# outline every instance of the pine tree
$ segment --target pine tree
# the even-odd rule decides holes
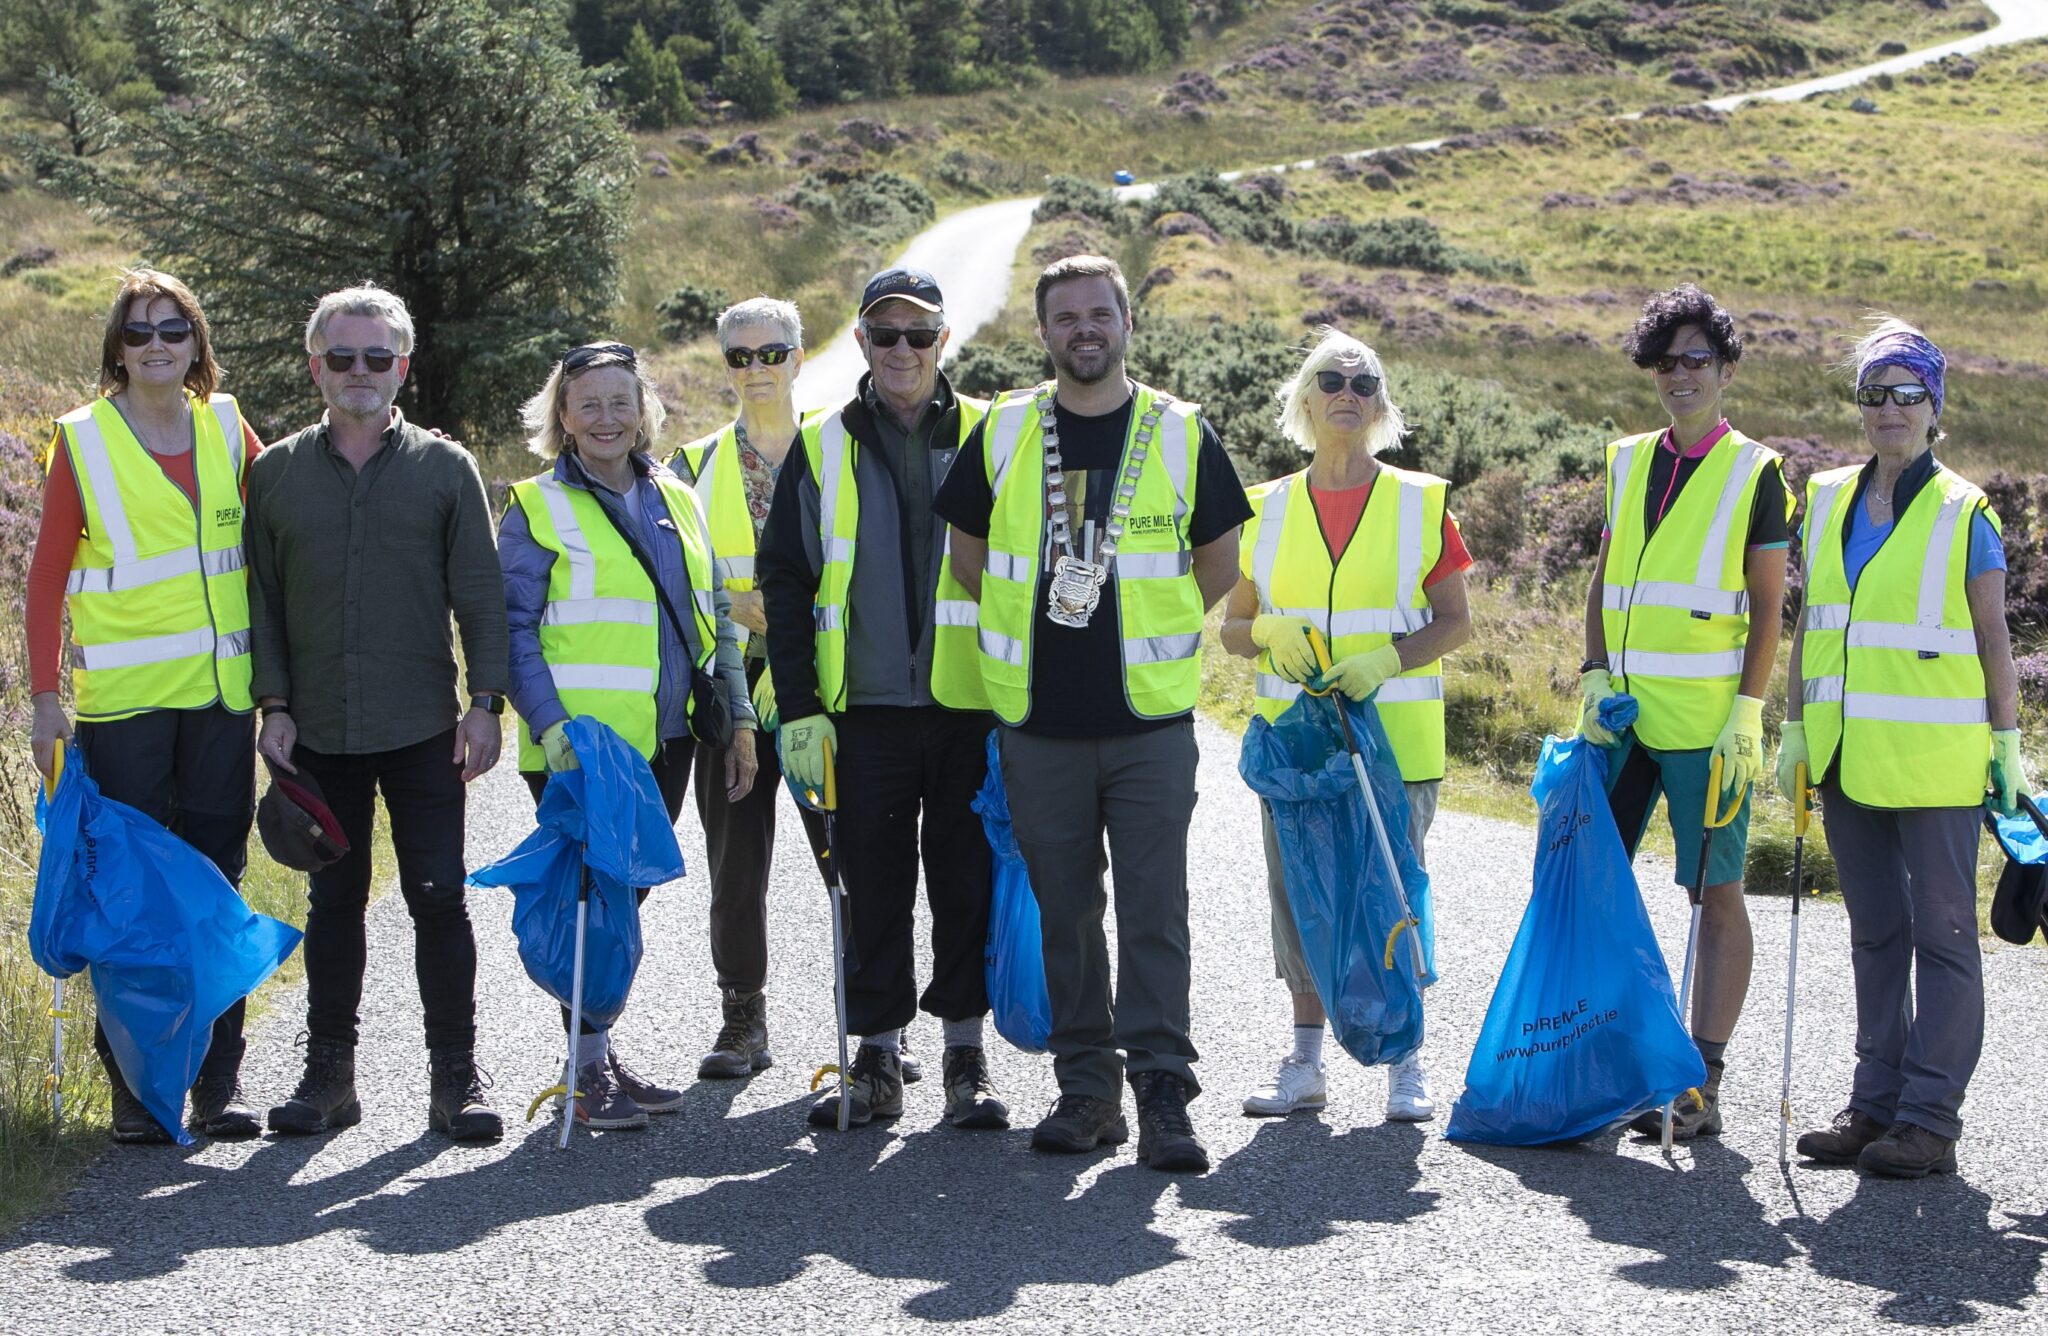
[[[714,85],[716,95],[732,102],[746,118],[757,120],[772,119],[786,113],[795,103],[795,93],[784,76],[780,60],[755,34],[751,28],[743,23],[729,26],[721,36],[725,50]]]
[[[0,0],[0,88],[20,90],[41,116],[58,124],[70,153],[83,158],[107,147],[105,135],[94,133],[69,92],[76,88],[102,103],[110,112],[137,114],[161,102],[161,95],[139,66],[136,49],[123,32],[121,18],[97,0]]]
[[[686,122],[692,116],[681,68],[673,50],[655,47],[643,25],[635,24],[625,47],[615,88],[635,127],[646,129],[659,129]]]
[[[631,142],[600,102],[596,80],[562,43],[559,6],[543,0],[165,0],[174,65],[193,91],[189,109],[166,109],[138,125],[118,123],[103,101],[80,96],[89,125],[122,138],[133,168],[46,160],[61,185],[142,236],[147,257],[192,283],[205,303],[233,391],[272,427],[314,416],[300,336],[306,314],[321,293],[368,279],[404,297],[417,324],[411,376],[400,402],[409,417],[457,433],[507,433],[556,352],[599,327],[614,303],[634,165]]]

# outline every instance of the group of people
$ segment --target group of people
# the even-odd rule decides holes
[[[836,858],[846,886],[846,1026],[860,1040],[843,1082],[809,1110],[818,1128],[898,1117],[922,1068],[907,1039],[918,1010],[943,1023],[942,1121],[968,1131],[1010,1126],[984,1047],[991,854],[971,802],[995,759],[1039,909],[1058,1099],[1030,1134],[1034,1149],[1078,1153],[1130,1138],[1121,1087],[1132,1086],[1142,1162],[1198,1172],[1187,865],[1204,618],[1223,601],[1222,647],[1255,662],[1257,710],[1274,720],[1306,689],[1373,703],[1405,782],[1409,840],[1421,858],[1446,763],[1442,659],[1470,639],[1465,549],[1443,479],[1382,462],[1404,425],[1374,349],[1326,329],[1277,395],[1279,426],[1311,462],[1248,491],[1199,407],[1125,373],[1131,299],[1114,261],[1081,255],[1045,268],[1033,300],[1055,379],[983,401],[958,392],[939,366],[951,333],[939,284],[914,268],[881,271],[862,292],[853,333],[869,369],[846,404],[798,418],[792,390],[805,356],[798,309],[763,296],[725,310],[716,331],[739,410],[729,424],[670,453],[661,441],[664,408],[637,350],[611,341],[566,351],[524,411],[544,472],[515,484],[495,529],[474,460],[394,408],[414,336],[403,302],[370,286],[323,296],[305,327],[309,371],[327,407],[322,421],[265,449],[219,386],[203,313],[185,286],[153,270],[126,275],[107,319],[98,398],[58,420],[28,603],[37,765],[74,731],[57,694],[66,608],[77,746],[104,792],[163,820],[237,881],[245,866],[257,761],[316,783],[347,849],[310,876],[306,1070],[270,1129],[312,1133],[360,1118],[354,1079],[373,797],[382,792],[415,937],[436,1127],[459,1140],[500,1134],[474,1054],[475,946],[463,899],[463,787],[496,763],[506,702],[519,715],[518,767],[538,799],[549,773],[577,765],[564,724],[591,715],[642,753],[673,820],[694,776],[710,883],[710,943],[724,1022],[697,1075],[740,1078],[768,1067],[766,894],[782,776],[815,791],[836,767]],[[1973,875],[1982,802],[2010,811],[2024,791],[1997,519],[1981,491],[1937,461],[1945,361],[1920,331],[1889,320],[1858,345],[1852,367],[1870,461],[1809,479],[1802,524],[1779,458],[1722,416],[1743,344],[1728,313],[1688,284],[1651,298],[1624,346],[1653,381],[1669,425],[1608,447],[1605,526],[1587,597],[1581,733],[1613,750],[1611,806],[1632,853],[1664,795],[1683,885],[1705,884],[1692,1032],[1710,1075],[1673,1127],[1680,1139],[1721,1132],[1720,1083],[1752,963],[1742,878],[1751,785],[1764,772],[1763,705],[1781,627],[1789,545],[1801,541],[1807,579],[1776,776],[1788,796],[1812,775],[1851,919],[1859,1020],[1854,1090],[1834,1124],[1800,1138],[1802,1154],[1901,1175],[1953,1168],[1961,1102],[1983,1038]],[[1323,1006],[1304,964],[1269,815],[1266,852],[1275,966],[1292,999],[1293,1044],[1242,1106],[1256,1116],[1324,1106]],[[685,1095],[627,1066],[605,1032],[585,1024],[568,1114],[594,1128],[633,1128]],[[217,1137],[261,1129],[239,1089],[241,1008],[221,1017],[190,1101],[192,1126]],[[1421,1052],[1389,1068],[1387,1117],[1427,1121],[1435,1102]],[[119,1141],[161,1139],[102,1044]],[[1697,868],[1702,806],[1715,779],[1737,815]],[[913,917],[921,859],[931,922],[931,977],[918,989]],[[1602,728],[1600,702],[1625,691],[1640,709],[1628,738]],[[1114,988],[1104,923],[1112,865],[1118,929]],[[827,857],[819,816],[799,805],[813,851]]]

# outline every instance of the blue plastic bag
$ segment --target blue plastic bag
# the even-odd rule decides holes
[[[78,754],[71,750],[53,795],[37,797],[36,820],[43,837],[28,933],[31,956],[45,972],[62,979],[89,970],[99,1017],[123,1080],[164,1130],[180,1145],[193,1144],[183,1125],[184,1101],[209,1046],[212,1023],[237,1001],[247,996],[287,958],[302,936],[297,928],[251,910],[211,861],[146,815],[101,793]]]
[[[1014,833],[1002,780],[997,733],[992,730],[987,741],[987,776],[971,807],[981,816],[986,838],[992,852],[992,892],[984,961],[986,989],[997,1031],[1012,1045],[1029,1052],[1045,1051],[1051,1027],[1049,994],[1045,976],[1039,910]]]
[[[2048,839],[2024,811],[2009,817],[1993,815],[1993,824],[1995,837],[2003,852],[2011,862],[2023,865],[2037,865],[2048,861]]]
[[[511,852],[468,878],[473,887],[508,887],[515,896],[513,927],[528,976],[560,1004],[571,1007],[575,960],[575,926],[579,881],[587,873],[590,883],[584,950],[583,1015],[595,1028],[608,1027],[624,1008],[643,949],[635,888],[655,886],[684,876],[684,861],[647,760],[607,726],[591,717],[576,717],[565,727],[580,768],[549,775],[537,812],[538,827]]]
[[[1531,791],[1540,808],[1533,893],[1494,993],[1445,1135],[1451,1139],[1510,1145],[1529,1145],[1575,1139],[1662,1104],[1705,1081],[1705,1065],[1679,1016],[1672,984],[1605,795],[1607,757],[1589,741],[1547,738]]]
[[[1433,917],[1428,880],[1407,838],[1408,806],[1400,773],[1375,708],[1337,696],[1318,698],[1303,694],[1273,723],[1254,717],[1242,743],[1239,773],[1271,811],[1282,861],[1283,878],[1305,960],[1337,1039],[1353,1057],[1366,1065],[1397,1062],[1421,1047],[1424,1031],[1422,988],[1435,981]],[[1336,712],[1347,709],[1385,825],[1422,948],[1423,970],[1418,978],[1410,945],[1395,935],[1403,920],[1400,903],[1369,823]]]

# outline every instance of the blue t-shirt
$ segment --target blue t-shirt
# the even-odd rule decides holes
[[[1872,522],[1859,498],[1849,513],[1843,554],[1848,583],[1853,593],[1862,571],[1892,530],[1893,524],[1878,526]],[[2007,570],[2001,539],[1981,506],[1973,515],[1969,538],[1966,572],[1966,581],[1992,570]]]

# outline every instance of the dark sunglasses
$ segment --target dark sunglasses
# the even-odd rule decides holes
[[[1349,377],[1348,382],[1354,393],[1362,399],[1372,398],[1380,388],[1382,382],[1380,377],[1367,373],[1359,373]],[[1348,379],[1343,373],[1333,370],[1323,370],[1316,373],[1316,382],[1319,389],[1326,394],[1338,394],[1344,387]]]
[[[868,325],[866,328],[869,340],[875,347],[886,349],[895,347],[899,341],[907,341],[913,349],[928,350],[936,344],[942,331],[938,329],[924,328],[899,329],[894,327]]]
[[[1715,354],[1711,352],[1690,352],[1681,354],[1663,356],[1653,360],[1650,365],[1657,374],[1667,374],[1680,365],[1690,370],[1698,370],[1707,366],[1715,360]]]
[[[1930,399],[1931,391],[1923,385],[1908,382],[1892,385],[1867,384],[1859,386],[1855,392],[1855,401],[1863,407],[1874,408],[1881,406],[1888,396],[1898,407],[1916,406]]]
[[[330,348],[321,355],[329,371],[339,374],[348,372],[354,368],[359,357],[366,370],[372,373],[383,373],[390,369],[399,355],[390,349],[382,348],[357,349],[343,348]]]
[[[619,342],[603,342],[579,346],[564,353],[560,360],[564,371],[572,373],[581,370],[599,359],[608,357],[617,359],[618,364],[633,366],[637,364],[637,353],[633,347]]]
[[[181,344],[191,336],[194,327],[190,321],[182,317],[171,317],[160,322],[132,321],[121,325],[121,338],[127,347],[140,349],[148,346],[154,336],[167,345]]]
[[[725,349],[724,356],[727,365],[733,369],[743,369],[751,365],[757,357],[763,366],[775,366],[783,364],[795,349],[791,344],[775,343],[755,348],[737,346]]]

